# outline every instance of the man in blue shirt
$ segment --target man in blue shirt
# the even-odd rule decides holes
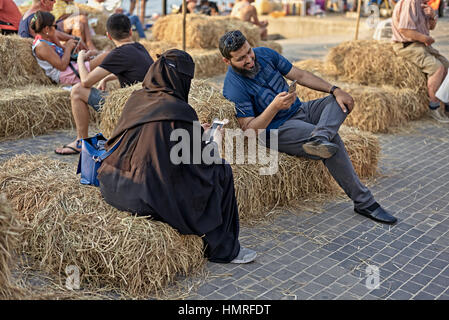
[[[339,128],[354,105],[352,97],[341,89],[310,73],[295,67],[286,59],[272,49],[261,47],[253,49],[239,30],[226,32],[219,42],[219,48],[225,63],[229,65],[224,84],[223,95],[235,105],[238,122],[243,130],[273,130],[278,140],[278,151],[297,156],[323,161],[333,177],[353,202],[355,212],[383,223],[395,223],[397,219],[387,212],[377,203],[369,190],[359,179],[353,167],[343,143],[338,133]],[[294,93],[288,93],[288,85],[284,77],[290,80],[296,80],[298,84],[323,92],[332,94],[324,98],[306,102],[301,102]]]

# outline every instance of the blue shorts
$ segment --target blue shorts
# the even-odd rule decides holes
[[[106,91],[102,91],[96,88],[92,87],[88,98],[88,103],[94,110],[98,112],[102,105],[103,105],[108,94]]]

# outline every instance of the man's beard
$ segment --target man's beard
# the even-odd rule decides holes
[[[235,72],[245,77],[252,78],[253,78],[259,73],[260,69],[260,65],[256,59],[254,61],[254,67],[249,70],[243,68],[239,68],[231,64],[232,67]]]

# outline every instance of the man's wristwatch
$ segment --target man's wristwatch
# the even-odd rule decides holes
[[[335,86],[332,86],[329,93],[333,95],[334,95],[334,91],[337,89],[339,89],[339,87],[338,87],[334,85]]]

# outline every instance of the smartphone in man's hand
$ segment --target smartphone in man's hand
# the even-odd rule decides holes
[[[288,91],[289,94],[297,92],[296,91],[297,80],[294,80],[290,85]]]

